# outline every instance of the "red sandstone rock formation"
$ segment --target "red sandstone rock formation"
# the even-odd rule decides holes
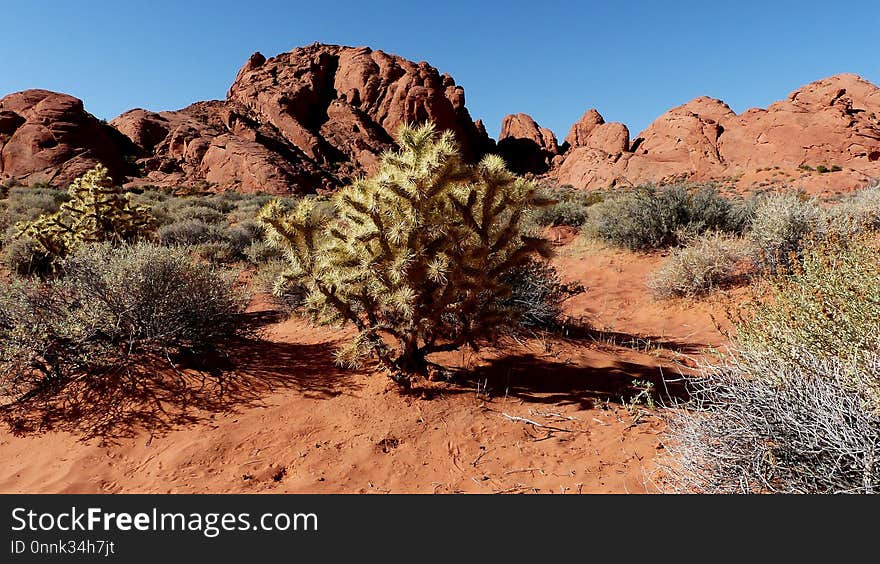
[[[507,116],[503,119],[496,151],[505,159],[510,169],[521,174],[526,172],[535,173],[541,173],[546,172],[550,165],[553,157],[559,154],[559,147],[553,132],[546,128],[541,127],[527,114],[520,113]]]
[[[817,81],[795,91],[786,99],[763,109],[751,109],[738,115],[721,101],[703,96],[663,114],[625,148],[621,144],[622,129],[613,136],[597,136],[597,131],[606,125],[598,113],[590,111],[573,127],[566,140],[570,147],[553,173],[560,183],[586,188],[600,188],[686,178],[697,181],[729,179],[741,186],[759,183],[788,185],[819,191],[854,188],[872,177],[880,176],[880,89],[855,75],[844,74]],[[821,166],[827,168],[838,167],[843,170],[829,174],[802,173],[805,168],[815,169]],[[758,174],[771,169],[773,174]]]
[[[239,72],[224,102],[199,103],[179,111],[156,114],[134,109],[111,122],[147,154],[143,162],[148,180],[164,184],[184,184],[199,180],[242,191],[303,192],[334,188],[358,175],[374,170],[382,152],[395,148],[394,135],[402,124],[432,121],[442,130],[453,131],[466,154],[474,159],[492,146],[481,124],[474,123],[465,107],[464,91],[454,80],[426,63],[416,63],[372,49],[315,44],[267,59],[256,52]]]
[[[8,95],[0,100],[0,182],[14,181],[23,183],[46,182],[62,185],[67,183],[100,162],[109,168],[113,177],[122,181],[130,169],[123,156],[134,151],[129,142],[116,131],[85,111],[81,100],[68,95],[42,90],[28,90]]]

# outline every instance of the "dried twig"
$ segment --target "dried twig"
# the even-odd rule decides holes
[[[506,471],[504,475],[508,475],[518,473],[531,472],[538,471],[544,474],[544,472],[542,468],[532,467],[534,468],[526,468]]]
[[[513,416],[506,413],[502,413],[503,416],[508,419],[515,422],[521,422],[529,424],[539,428],[542,428],[562,432],[574,432],[569,429],[565,429],[553,426],[541,424],[541,423],[525,418],[517,416]]]

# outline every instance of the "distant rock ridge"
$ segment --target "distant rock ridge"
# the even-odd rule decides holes
[[[783,185],[823,192],[853,189],[880,175],[880,88],[854,74],[840,74],[808,84],[765,109],[751,109],[738,115],[719,99],[700,97],[664,113],[633,140],[623,123],[606,123],[596,109],[589,110],[573,126],[555,155],[545,147],[536,148],[533,155],[518,156],[522,164],[537,160],[553,163],[548,172],[542,164],[526,171],[553,177],[560,183],[580,188],[593,189],[686,179],[694,181],[722,180],[740,188],[759,186]],[[539,127],[529,116],[516,116],[517,122],[530,124],[529,133],[519,129],[514,138],[531,141]]]
[[[546,176],[578,188],[595,189],[683,179],[698,181],[722,180],[741,188],[753,185],[824,186],[831,190],[850,189],[880,175],[880,88],[853,74],[840,74],[808,84],[765,109],[751,109],[738,115],[719,99],[700,97],[666,112],[633,139],[625,125],[606,121],[596,109],[585,111],[560,144],[553,133],[522,112],[504,118],[496,147],[481,121],[474,121],[465,105],[464,89],[450,76],[423,62],[416,62],[365,47],[314,44],[269,58],[255,52],[238,72],[224,100],[200,102],[176,111],[129,110],[107,124],[86,113],[80,99],[44,90],[28,90],[0,98],[0,182],[48,182],[62,186],[98,162],[104,163],[115,178],[135,183],[185,187],[203,186],[247,192],[304,193],[333,189],[375,169],[383,152],[395,148],[394,135],[401,124],[433,120],[441,130],[452,130],[468,158],[475,159],[488,152],[498,152],[517,173]]]

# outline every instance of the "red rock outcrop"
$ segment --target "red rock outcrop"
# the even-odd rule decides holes
[[[626,147],[621,143],[622,131],[597,137],[598,130],[607,126],[597,112],[590,111],[574,126],[566,139],[569,148],[552,174],[562,183],[584,188],[600,188],[684,178],[697,181],[726,180],[741,188],[753,185],[786,185],[820,193],[853,188],[880,174],[880,88],[855,75],[843,74],[814,82],[793,92],[787,99],[773,104],[766,109],[751,109],[738,115],[720,100],[702,97],[666,112]],[[841,170],[825,174],[814,172],[816,168]]]
[[[129,137],[145,156],[139,161],[144,177],[137,181],[172,186],[191,186],[206,182],[221,189],[231,189],[247,192],[283,193],[300,190],[307,191],[324,186],[332,186],[334,179],[294,146],[285,143],[277,133],[245,119],[227,103],[216,101],[197,103],[178,111],[155,113],[140,109],[128,111],[111,122],[120,132]]]
[[[68,95],[44,90],[28,90],[8,95],[0,100],[0,182],[16,181],[22,183],[45,182],[61,185],[66,184],[100,162],[107,166],[112,177],[122,180],[131,170],[124,157],[134,151],[126,138],[85,111],[81,100]]]
[[[402,124],[433,121],[440,130],[452,130],[467,156],[475,159],[492,146],[483,126],[474,122],[466,109],[463,89],[450,77],[424,62],[418,63],[371,49],[314,44],[268,59],[256,52],[239,72],[224,101],[200,103],[176,112],[152,113],[134,109],[111,122],[145,153],[143,164],[148,182],[179,184],[208,181],[223,189],[274,192],[310,192],[320,189],[330,189],[375,168],[382,152],[394,148],[394,136]]]
[[[281,193],[331,189],[376,167],[381,153],[395,147],[394,137],[401,124],[433,121],[440,130],[452,130],[466,155],[474,160],[495,146],[480,122],[474,123],[465,106],[464,91],[452,78],[424,62],[417,63],[372,49],[315,44],[268,59],[256,52],[240,70],[224,101],[200,102],[178,111],[156,113],[140,109],[126,112],[107,125],[84,111],[82,102],[72,96],[34,89],[0,99],[0,181],[47,182],[63,185],[101,161],[117,180],[136,175],[135,182],[187,187],[208,182],[219,189]]]
[[[527,114],[519,113],[505,116],[502,121],[501,130],[497,145],[497,151],[505,160],[512,171],[522,174],[527,172],[540,174],[547,171],[551,163],[553,157],[559,153],[559,147],[555,135],[549,129],[541,127]]]

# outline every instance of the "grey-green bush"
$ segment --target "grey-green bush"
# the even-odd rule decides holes
[[[589,211],[589,219],[585,227],[588,233],[612,244],[634,250],[648,250],[672,246],[680,243],[685,238],[708,231],[732,231],[730,202],[712,187],[692,187],[685,185],[676,185],[657,187],[648,185],[610,195],[603,201],[591,207]]]
[[[158,355],[163,359],[172,351],[181,349],[198,351],[222,346],[227,340],[247,334],[247,329],[239,317],[248,301],[235,282],[235,274],[197,261],[183,249],[140,243],[132,246],[88,245],[68,256],[62,264],[62,277],[48,282],[22,281],[0,286],[0,386],[16,396],[77,375],[90,376],[116,371],[146,355]]]
[[[563,303],[574,296],[585,292],[584,286],[578,283],[564,283],[557,270],[547,261],[532,259],[524,265],[513,270],[505,279],[511,290],[511,295],[502,301],[502,306],[517,311],[520,327],[542,329],[556,329],[562,322]],[[517,332],[517,328],[512,327],[510,331]]]
[[[192,246],[215,241],[221,237],[217,227],[196,219],[191,219],[173,223],[160,227],[157,232],[159,242],[167,246]]]
[[[875,231],[880,230],[880,183],[876,183],[850,194],[824,212],[824,220],[827,224],[829,232],[845,237],[849,237],[867,231]]]
[[[655,296],[662,299],[676,297],[697,297],[732,284],[745,277],[750,271],[749,257],[753,254],[747,241],[739,237],[714,232],[699,236],[685,246],[675,249],[663,265],[649,278],[648,285]]]
[[[673,491],[723,492],[842,493],[876,493],[880,487],[880,467],[877,463],[880,441],[880,261],[873,240],[865,236],[854,241],[829,239],[804,247],[801,259],[783,274],[774,275],[731,315],[735,329],[731,351],[703,369],[703,377],[687,379],[693,401],[670,412],[670,437],[666,445],[668,484]]]
[[[164,248],[146,243],[116,248],[106,245],[93,245],[73,255],[64,264],[64,286],[89,304],[84,313],[90,326],[98,328],[115,341],[129,343],[150,343],[165,346],[182,346],[193,349],[209,347],[239,333],[240,321],[237,317],[246,305],[246,298],[236,287],[233,272],[216,269],[210,265],[197,262],[183,250]]]

